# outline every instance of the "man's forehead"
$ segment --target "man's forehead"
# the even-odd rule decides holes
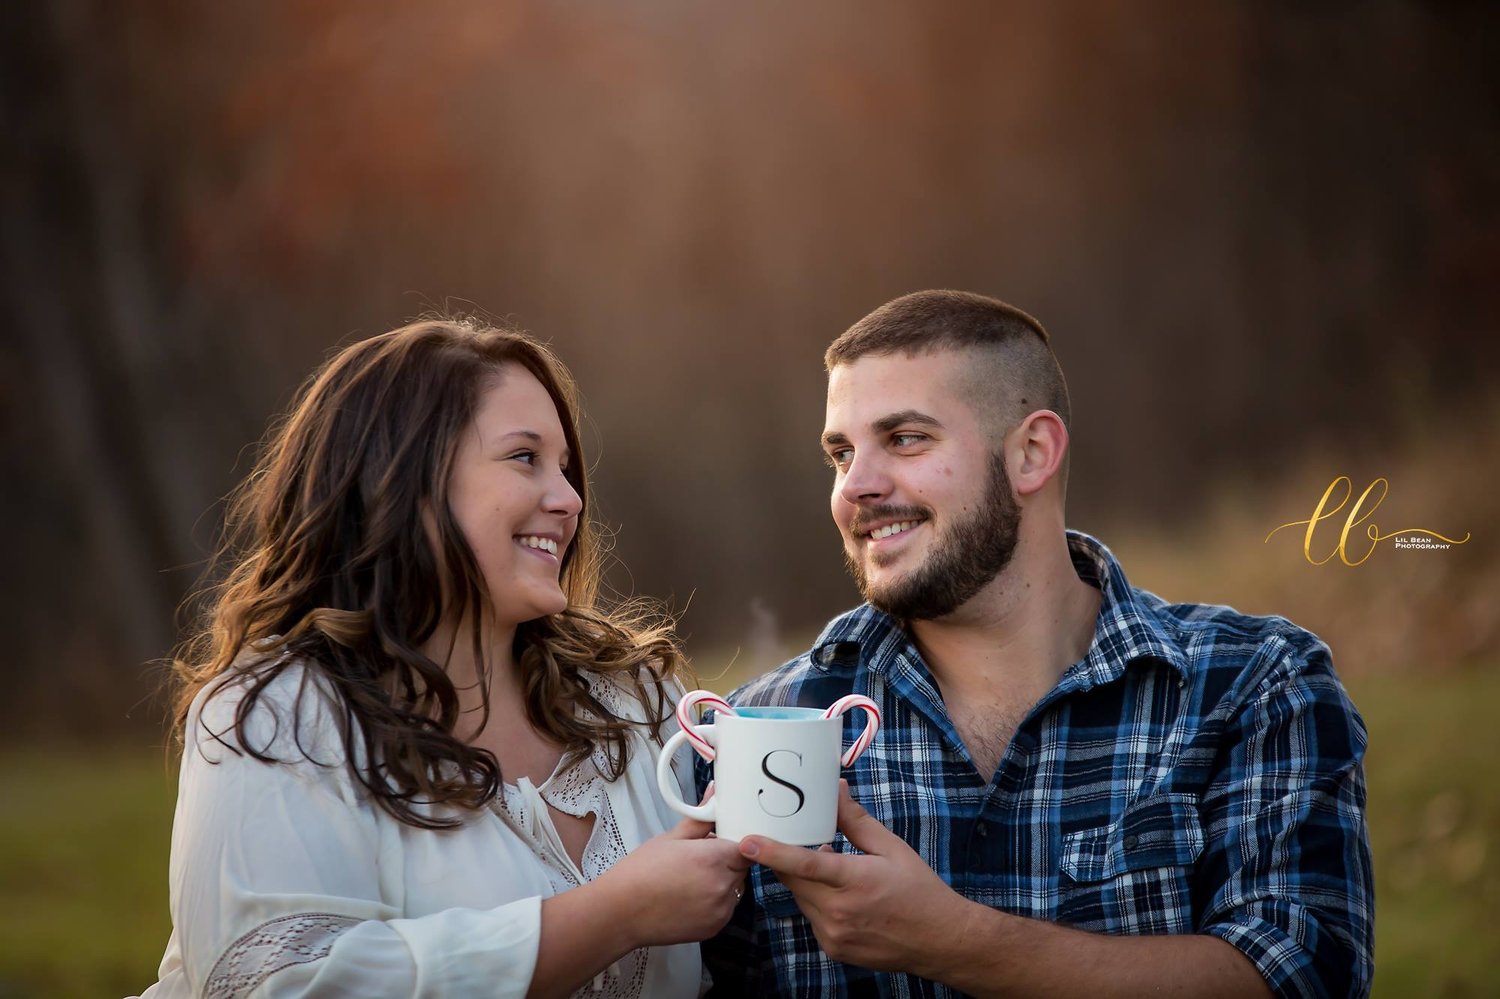
[[[899,412],[921,412],[942,420],[957,409],[972,410],[963,387],[965,366],[959,352],[946,351],[912,356],[901,354],[867,355],[852,362],[836,365],[829,374],[827,401],[827,429],[838,431],[863,429]]]
[[[965,372],[973,369],[977,360],[966,351],[943,350],[910,355],[902,353],[867,355],[850,362],[838,364],[829,372],[828,391],[830,402],[836,397],[862,398],[873,392],[884,394],[899,390],[915,393],[947,393],[952,391],[962,379]]]

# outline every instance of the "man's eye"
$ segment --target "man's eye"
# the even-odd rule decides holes
[[[839,449],[825,453],[825,462],[830,468],[841,469],[847,466],[852,454],[852,449]]]
[[[920,443],[926,439],[925,435],[914,433],[900,433],[892,436],[892,443],[898,447],[904,447],[913,446]]]

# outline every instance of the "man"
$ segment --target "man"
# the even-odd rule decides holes
[[[1132,586],[1103,544],[1063,526],[1070,416],[1067,389],[1043,328],[1026,313],[981,295],[931,290],[894,300],[858,322],[829,347],[827,421],[822,443],[835,477],[830,505],[865,605],[832,621],[807,653],[730,695],[731,703],[827,705],[852,690],[880,703],[886,727],[848,774],[836,843],[817,852],[748,836],[741,853],[757,862],[747,896],[727,931],[704,948],[721,994],[785,995],[1230,996],[1366,994],[1371,978],[1373,899],[1364,810],[1364,727],[1333,671],[1327,646],[1282,618],[1250,618],[1223,607],[1169,604]]]

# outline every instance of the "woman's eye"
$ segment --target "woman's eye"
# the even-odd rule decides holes
[[[537,457],[537,452],[529,450],[523,450],[514,453],[510,456],[512,460],[517,460],[529,465],[535,464]]]

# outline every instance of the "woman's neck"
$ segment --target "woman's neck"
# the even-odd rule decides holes
[[[458,699],[460,721],[457,734],[462,738],[471,739],[478,734],[484,714],[486,694],[492,715],[498,705],[522,705],[524,693],[513,651],[515,628],[502,629],[488,621],[482,628],[476,650],[472,621],[466,618],[458,623],[441,627],[422,647],[422,652],[444,670],[454,686]]]

